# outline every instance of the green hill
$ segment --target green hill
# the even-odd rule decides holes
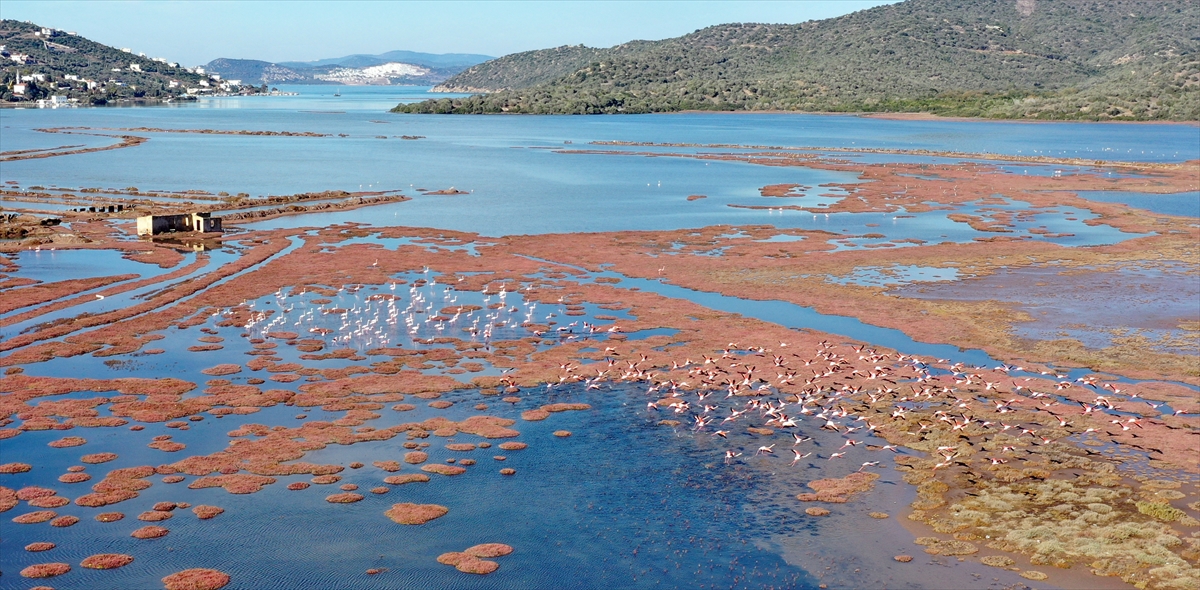
[[[1200,120],[1200,5],[1180,0],[909,0],[830,19],[793,25],[733,24],[710,27],[672,40],[633,42],[606,49],[566,47],[514,54],[477,65],[446,81],[439,90],[489,92],[465,98],[433,100],[395,107],[398,113],[531,113],[556,114],[639,113],[690,110],[888,111],[1010,118]]]
[[[108,102],[153,100],[186,96],[190,87],[195,93],[216,91],[221,86],[219,82],[162,59],[154,59],[107,46],[70,33],[44,28],[35,24],[12,20],[1,20],[0,28],[0,100],[8,102],[34,100],[55,96],[77,99],[82,103],[101,104]]]

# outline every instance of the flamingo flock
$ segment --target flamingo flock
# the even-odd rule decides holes
[[[729,442],[732,429],[741,426],[756,434],[771,435],[780,430],[791,434],[790,456],[780,456],[779,443],[759,445],[752,453],[745,446],[722,449],[725,464],[748,459],[783,460],[792,468],[811,458],[827,461],[860,460],[857,472],[883,464],[868,455],[882,451],[901,452],[897,446],[882,439],[881,429],[926,438],[947,434],[960,442],[937,447],[934,471],[954,465],[981,448],[991,453],[985,460],[1001,466],[1029,445],[1053,445],[1073,423],[1065,414],[1077,402],[1084,414],[1109,413],[1107,434],[1141,427],[1144,418],[1120,412],[1101,392],[1118,389],[1089,377],[1066,382],[1065,375],[1043,372],[1043,380],[1025,376],[1005,383],[984,379],[1025,370],[1008,364],[989,369],[936,359],[942,370],[916,356],[880,352],[858,345],[837,346],[824,340],[810,356],[783,350],[789,345],[781,341],[778,354],[761,347],[740,347],[733,342],[718,356],[652,361],[643,353],[636,359],[618,360],[615,347],[605,348],[606,361],[583,366],[564,364],[558,383],[583,382],[589,390],[598,388],[601,381],[646,383],[646,411],[673,424],[688,424],[693,432]],[[825,454],[800,445],[821,445],[805,434],[805,426],[841,435],[841,446]],[[1072,401],[1050,393],[1033,391],[1035,384],[1060,390],[1081,386],[1097,392],[1093,403]],[[1025,420],[1010,423],[1001,418],[1022,411],[1048,414],[1047,419],[1024,414]],[[1018,443],[999,446],[989,443],[1003,432]],[[1090,427],[1083,434],[1100,431]],[[587,369],[596,373],[584,378]]]
[[[277,331],[307,333],[332,345],[361,350],[383,347],[427,346],[444,337],[462,338],[488,346],[495,339],[523,338],[531,334],[560,341],[570,341],[598,333],[601,328],[582,319],[548,329],[566,309],[562,300],[539,311],[539,303],[507,290],[506,284],[495,287],[485,285],[480,291],[460,291],[457,284],[439,283],[437,278],[429,278],[430,268],[402,280],[395,280],[374,289],[380,292],[367,295],[362,285],[338,287],[334,299],[326,303],[312,303],[315,297],[279,290],[272,295],[243,303],[250,311],[249,318],[242,326],[253,338]],[[619,331],[615,325],[603,328],[608,333]]]
[[[1086,377],[1070,381],[1067,376],[1047,371],[1038,376],[1001,378],[1013,373],[1034,375],[1017,366],[971,367],[945,359],[926,361],[916,356],[878,351],[861,345],[837,345],[824,340],[807,355],[782,341],[772,351],[762,346],[740,346],[733,341],[717,354],[688,358],[651,359],[644,353],[620,353],[620,341],[604,347],[601,361],[583,364],[561,363],[559,379],[546,382],[546,389],[580,382],[586,391],[601,389],[604,383],[639,383],[645,385],[646,411],[721,441],[730,441],[730,433],[739,426],[768,435],[780,430],[792,435],[791,449],[777,451],[779,443],[762,445],[753,450],[736,446],[722,450],[726,464],[750,459],[787,461],[794,468],[809,459],[858,462],[859,472],[882,464],[869,456],[880,451],[900,452],[897,446],[882,439],[882,429],[926,438],[947,433],[962,443],[939,446],[934,470],[949,467],[977,449],[989,449],[991,465],[1002,465],[1029,444],[1050,445],[1075,426],[1066,405],[1075,403],[1055,393],[1081,386],[1097,392],[1092,402],[1078,402],[1083,416],[1104,416],[1110,426],[1077,431],[1115,433],[1142,427],[1143,418],[1119,411],[1110,398],[1145,402],[1157,409],[1161,404],[1122,394],[1118,386]],[[254,336],[282,330],[315,334],[332,344],[359,349],[393,346],[430,346],[443,337],[466,338],[489,347],[493,339],[535,336],[566,341],[602,338],[620,329],[580,320],[551,329],[562,305],[540,316],[537,303],[501,287],[463,292],[453,283],[440,283],[425,269],[403,283],[391,282],[364,297],[363,286],[339,287],[335,301],[319,304],[283,291],[246,304],[253,312],[244,327]],[[821,444],[805,434],[806,426],[840,435],[841,445],[829,452],[805,448]],[[1022,442],[996,447],[987,443],[1000,433]],[[1049,414],[1049,419],[1034,418],[1028,412]],[[513,375],[501,382],[514,387]],[[1021,410],[1024,421],[1010,420]]]

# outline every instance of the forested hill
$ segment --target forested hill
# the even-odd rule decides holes
[[[712,110],[885,111],[1010,118],[1199,120],[1200,108],[1200,3],[1177,0],[909,0],[830,19],[793,25],[733,24],[710,27],[675,39],[633,42],[602,50],[573,46],[514,54],[477,65],[446,81],[439,89],[450,91],[489,92],[466,98],[433,100],[396,107],[399,113],[522,113],[567,114],[665,112],[695,109]]]

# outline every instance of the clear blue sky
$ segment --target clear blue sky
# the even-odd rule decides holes
[[[661,39],[685,34],[706,26],[732,22],[794,23],[840,15],[896,0],[685,1],[547,2],[538,1],[390,2],[183,1],[151,0],[104,1],[4,0],[0,3],[0,18],[26,20],[45,26],[67,30],[108,45],[122,47],[189,65],[202,64],[219,57],[258,59],[273,61],[305,61],[361,53],[378,53],[399,49],[436,53],[475,53],[498,56],[508,53],[571,44],[605,47],[636,39]]]

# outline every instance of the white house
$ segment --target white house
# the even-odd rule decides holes
[[[19,83],[14,85],[13,90],[14,95],[24,95],[27,89],[27,85],[23,83]]]

